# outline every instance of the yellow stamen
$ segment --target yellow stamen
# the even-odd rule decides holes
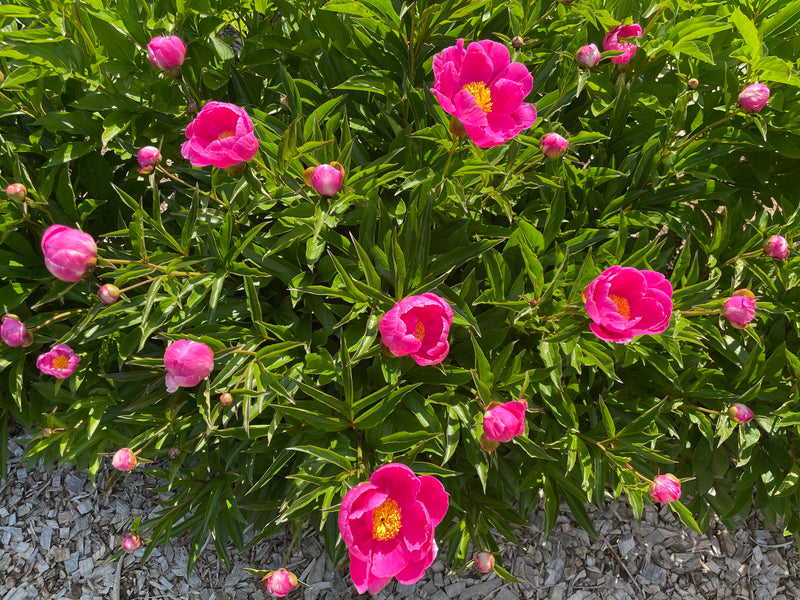
[[[229,130],[225,130],[218,135],[217,140],[222,140],[222,139],[230,137],[235,136],[235,131]]]
[[[69,358],[61,354],[52,360],[52,364],[53,368],[64,369],[68,368],[69,364]]]
[[[414,337],[421,342],[424,337],[425,333],[425,329],[424,324],[420,321],[418,321],[415,328]]]
[[[401,527],[401,512],[397,503],[393,500],[389,498],[373,511],[373,539],[380,541],[392,540],[398,534]]]
[[[464,86],[463,89],[472,94],[475,99],[478,106],[486,113],[491,112],[492,106],[491,95],[489,89],[485,86],[484,82],[473,82]]]
[[[630,319],[630,308],[629,303],[627,299],[623,297],[611,294],[607,297],[613,301],[617,308],[620,315],[627,319]]]

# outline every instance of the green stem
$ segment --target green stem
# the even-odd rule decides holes
[[[72,315],[77,314],[88,311],[90,309],[75,309],[73,310],[67,311],[54,316],[42,323],[36,326],[29,328],[28,331],[32,333],[61,318]]]

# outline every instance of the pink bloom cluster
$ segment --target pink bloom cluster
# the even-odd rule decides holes
[[[380,319],[378,327],[382,337],[382,341],[390,353],[396,356],[410,355],[415,362],[422,366],[437,364],[443,361],[449,351],[448,335],[453,318],[452,308],[444,299],[432,293],[426,293],[421,295],[411,296],[400,301]]]
[[[398,463],[391,463],[378,468],[372,475],[369,482],[361,483],[347,492],[343,498],[338,518],[340,533],[349,551],[351,577],[359,593],[377,594],[394,576],[401,584],[411,584],[419,580],[436,557],[438,550],[434,537],[434,529],[444,518],[449,506],[449,497],[439,480],[431,476],[416,476],[409,467]]]
[[[583,293],[583,298],[588,315],[592,321],[589,326],[593,333],[603,340],[621,343],[630,342],[635,336],[662,333],[668,328],[672,311],[672,287],[669,281],[660,273],[648,270],[640,270],[628,267],[612,266],[605,270],[594,280],[588,284]]]
[[[609,58],[613,63],[620,64],[627,64],[635,55],[639,48],[635,43],[621,40],[618,38],[642,37],[642,27],[638,24],[634,24],[618,26],[609,31],[603,39],[603,45],[604,51],[619,51],[623,53]]]
[[[172,394],[180,387],[193,387],[209,376],[214,366],[214,358],[212,350],[204,343],[186,339],[180,339],[169,345],[164,354],[164,364],[167,371],[166,380],[167,391]]]
[[[534,124],[537,115],[534,105],[523,101],[532,89],[533,79],[528,69],[522,63],[510,61],[510,53],[505,45],[489,40],[472,42],[464,50],[464,39],[459,39],[455,46],[447,47],[433,58],[434,86],[432,90],[445,112],[454,116],[462,122],[467,134],[479,147],[489,147],[503,144]]]
[[[753,293],[747,289],[739,289],[732,296],[723,303],[723,314],[733,327],[740,329],[744,329],[754,319],[757,304]]]
[[[243,109],[233,104],[221,102],[209,102],[202,107],[196,118],[186,128],[187,141],[182,144],[181,153],[194,167],[213,166],[223,169],[230,168],[253,159],[257,152],[259,145],[254,133],[254,126],[247,112]]]

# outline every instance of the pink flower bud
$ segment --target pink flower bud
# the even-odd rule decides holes
[[[756,302],[754,294],[748,289],[736,290],[731,298],[725,301],[723,308],[723,313],[726,319],[736,328],[743,329],[755,318]]]
[[[209,376],[214,366],[213,352],[206,344],[186,339],[181,339],[171,344],[166,350],[164,356],[164,363],[167,371],[166,380],[167,391],[172,394],[180,387],[193,387]]]
[[[182,454],[181,448],[177,447],[174,446],[169,448],[168,453],[168,458],[171,460],[175,460],[179,458]]]
[[[672,474],[665,474],[656,476],[650,488],[650,498],[661,503],[667,503],[677,501],[681,496],[681,483],[679,479]]]
[[[16,315],[10,314],[3,316],[0,328],[0,336],[3,342],[12,347],[29,346],[33,341],[33,337],[28,331],[26,325],[20,321]]]
[[[738,104],[746,113],[758,113],[764,108],[770,96],[770,90],[766,85],[759,83],[755,83],[748,86],[738,94]]]
[[[494,567],[495,563],[495,559],[492,553],[488,552],[478,552],[475,557],[474,562],[475,568],[479,571],[483,573],[488,573],[492,571]]]
[[[145,175],[152,172],[159,161],[161,156],[158,148],[151,146],[144,146],[138,151],[137,156],[139,167],[138,172]]]
[[[296,576],[285,569],[281,568],[264,577],[262,581],[263,585],[267,588],[270,593],[277,597],[283,597],[287,595],[298,586],[298,581]]]
[[[87,276],[93,271],[96,264],[97,247],[91,235],[63,225],[51,225],[45,232],[41,240],[41,244],[47,269],[57,278],[66,282],[76,282]]]
[[[696,78],[690,78],[687,82],[687,87],[692,90],[695,90],[699,85],[699,80]]]
[[[492,403],[484,413],[483,420],[484,435],[489,442],[507,442],[515,437],[524,433],[525,427],[525,413],[527,409],[527,402],[522,400],[502,404]]]
[[[328,164],[324,164],[306,169],[303,175],[304,181],[318,193],[323,196],[330,197],[334,196],[341,188],[343,184],[344,172],[343,166],[339,162],[335,162]]]
[[[184,63],[186,52],[186,48],[182,40],[176,36],[162,37],[164,36],[156,36],[148,44],[148,58],[153,66],[165,71],[170,70],[171,72],[170,76],[176,76],[172,74],[177,67],[177,77],[181,74],[179,67]]]
[[[122,549],[127,552],[132,552],[138,549],[141,545],[141,539],[137,534],[133,534],[126,535],[121,544]]]
[[[541,149],[544,155],[548,158],[559,158],[565,154],[569,144],[568,140],[556,133],[548,133],[541,139]]]
[[[121,471],[129,471],[135,468],[137,464],[137,459],[134,453],[128,448],[120,448],[114,455],[112,461],[112,465],[117,469]]]
[[[789,248],[787,240],[783,237],[779,235],[772,235],[765,243],[763,247],[764,253],[768,256],[781,261],[785,260],[789,253]]]
[[[618,26],[609,31],[604,38],[602,44],[605,51],[621,51],[622,54],[611,57],[610,60],[616,64],[627,64],[635,55],[638,50],[638,46],[632,42],[620,41],[619,38],[642,37],[643,30],[639,24],[634,23],[629,25]]]
[[[112,304],[116,302],[120,295],[120,291],[118,287],[112,284],[105,284],[100,288],[98,292],[98,296],[101,302],[108,305]]]
[[[731,406],[728,410],[728,415],[738,423],[742,424],[751,421],[754,417],[753,411],[748,406],[738,403]]]
[[[66,344],[57,344],[48,352],[39,355],[36,362],[37,368],[44,373],[60,379],[68,378],[74,372],[78,365],[80,360],[77,354]]]
[[[511,46],[515,49],[520,49],[524,44],[524,39],[520,36],[515,36],[511,41]]]
[[[225,407],[232,405],[233,399],[232,395],[228,392],[225,392],[220,395],[220,404]]]
[[[592,43],[591,44],[585,45],[580,48],[576,54],[576,61],[586,68],[591,68],[597,65],[601,59],[601,54],[596,44]]]
[[[12,183],[5,190],[7,195],[10,200],[19,202],[23,201],[26,197],[27,193],[27,189],[22,184],[16,183]]]

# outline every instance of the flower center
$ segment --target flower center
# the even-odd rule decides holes
[[[52,367],[59,369],[66,369],[69,365],[69,361],[68,356],[60,355],[52,360]]]
[[[424,337],[425,333],[425,328],[424,324],[420,321],[418,321],[415,328],[414,337],[421,342]]]
[[[484,82],[473,82],[464,86],[463,89],[470,93],[475,99],[478,106],[482,109],[485,114],[491,111],[492,107],[491,95],[489,89],[485,86]]]
[[[617,308],[619,314],[625,318],[630,320],[630,308],[629,303],[627,299],[623,297],[611,294],[607,297],[613,301]]]
[[[224,130],[218,135],[217,140],[222,140],[222,139],[230,137],[235,136],[235,131],[229,130]]]
[[[373,511],[373,539],[380,541],[392,540],[398,533],[401,527],[401,512],[397,503],[389,497],[387,500]]]

